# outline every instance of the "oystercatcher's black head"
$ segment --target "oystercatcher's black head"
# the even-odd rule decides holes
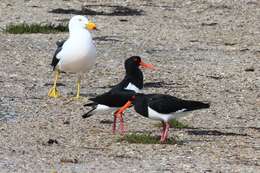
[[[139,69],[140,66],[145,68],[149,68],[153,69],[155,67],[151,64],[148,64],[144,63],[141,59],[141,57],[137,56],[133,56],[131,57],[126,60],[125,61],[125,65],[126,73],[131,73],[139,70],[136,69]]]
[[[125,60],[125,69],[134,68],[139,68],[140,62],[141,62],[141,58],[138,56],[133,56]]]
[[[141,70],[139,69],[140,65],[141,67],[154,69],[154,66],[151,64],[147,64],[143,62],[139,56],[133,56],[125,60],[125,67],[126,73],[125,77],[119,84],[115,86],[115,88],[124,89],[134,90],[134,91],[138,92],[137,89],[139,90],[143,88],[143,74]]]

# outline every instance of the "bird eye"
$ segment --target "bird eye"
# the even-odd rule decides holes
[[[81,17],[80,19],[79,17],[79,21],[82,21]]]

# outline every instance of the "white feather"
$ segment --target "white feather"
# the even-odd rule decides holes
[[[176,113],[164,114],[160,113],[154,110],[149,107],[148,108],[148,112],[149,118],[156,120],[165,121],[163,122],[168,122],[169,120],[181,117],[188,115],[186,113],[188,112],[183,112],[187,109],[182,109],[175,112]]]
[[[92,68],[96,60],[96,48],[93,41],[90,33],[87,29],[83,27],[86,22],[88,22],[87,18],[84,17],[82,21],[80,21],[76,18],[72,18],[70,22],[69,28],[70,30],[70,34],[69,38],[64,44],[61,51],[57,54],[57,58],[60,59],[58,66],[60,70],[68,72],[84,72]]]
[[[119,109],[115,107],[109,107],[105,105],[100,104],[99,103],[94,111],[94,113],[100,112],[99,113],[107,112],[111,112],[117,110],[115,109]]]
[[[140,93],[140,89],[133,84],[131,83],[129,83],[127,87],[126,87],[123,89],[135,91],[136,93]]]

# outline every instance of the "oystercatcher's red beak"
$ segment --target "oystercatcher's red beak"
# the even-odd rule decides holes
[[[132,101],[128,101],[126,104],[116,111],[116,115],[120,115],[128,108],[132,105]]]
[[[154,70],[157,69],[153,66],[155,65],[149,64],[147,64],[142,61],[141,60],[140,65],[141,67],[145,68],[149,68]]]

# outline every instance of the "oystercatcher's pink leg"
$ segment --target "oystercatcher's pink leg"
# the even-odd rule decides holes
[[[163,129],[162,129],[160,141],[162,142],[163,140],[164,133],[166,126],[165,122],[162,121]]]
[[[121,112],[120,117],[120,131],[121,135],[123,135],[125,130],[124,129],[124,123],[123,119],[123,115]]]
[[[170,126],[171,125],[167,122],[165,123],[166,125],[165,131],[163,137],[164,135],[163,139],[163,142],[166,142],[167,139]]]
[[[114,119],[112,132],[114,133],[112,134],[115,134],[116,128],[116,124],[117,116],[118,115],[114,114]]]

